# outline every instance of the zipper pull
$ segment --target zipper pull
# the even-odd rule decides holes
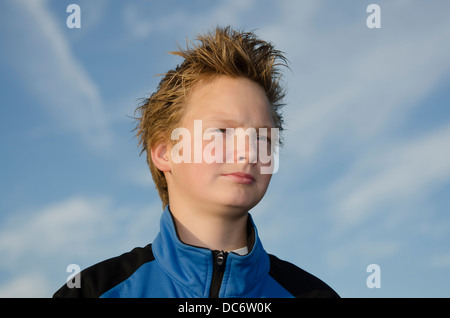
[[[219,293],[225,269],[225,265],[227,256],[227,252],[215,250],[213,252],[212,250],[213,260],[213,270],[210,289],[210,297],[213,298],[217,298],[219,297]]]
[[[223,251],[219,251],[216,256],[216,261],[217,265],[221,266],[222,264],[223,266],[224,260],[225,258],[224,253]]]

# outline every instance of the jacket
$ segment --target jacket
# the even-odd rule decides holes
[[[184,244],[178,237],[172,216],[167,206],[160,220],[160,231],[153,243],[99,263],[80,272],[80,288],[69,288],[66,283],[55,293],[53,297],[90,297],[113,298],[120,297],[131,298],[154,297],[160,298],[173,297],[194,298],[217,297],[271,297],[275,298],[294,297],[340,297],[329,286],[314,276],[288,262],[266,253],[258,236],[257,230],[250,215],[248,219],[248,243],[249,253],[243,256],[230,252],[216,251]]]

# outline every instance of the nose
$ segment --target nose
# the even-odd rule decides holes
[[[250,132],[248,130],[243,133],[236,133],[235,137],[236,161],[239,163],[244,163],[257,164],[257,144],[256,133]]]
[[[237,162],[240,163],[250,163],[255,164],[257,160],[256,153],[257,152],[252,149],[250,151],[248,148],[247,146],[247,150],[239,152],[237,155]]]

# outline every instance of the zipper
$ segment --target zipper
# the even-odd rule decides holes
[[[213,252],[212,250],[213,260],[213,271],[210,289],[210,298],[217,298],[219,297],[219,293],[225,269],[225,266],[228,253],[223,251],[214,250]]]

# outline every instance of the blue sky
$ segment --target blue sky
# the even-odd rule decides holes
[[[66,281],[66,266],[75,262],[82,268],[151,242],[157,233],[162,209],[144,158],[140,156],[132,130],[134,126],[133,115],[139,99],[152,93],[160,79],[156,76],[174,67],[181,60],[166,53],[218,24],[253,30],[287,54],[291,70],[284,73],[288,93],[284,112],[287,128],[279,168],[264,199],[252,212],[266,250],[297,265],[323,279],[343,297],[450,297],[450,271],[450,67],[450,4],[446,1],[258,1],[24,1],[0,1],[0,151],[0,297],[48,297]],[[375,2],[381,7],[381,29],[368,29],[366,6]],[[68,29],[66,8],[72,2],[81,7],[81,29]],[[381,271],[381,288],[369,289],[366,285],[368,264],[379,264]]]

